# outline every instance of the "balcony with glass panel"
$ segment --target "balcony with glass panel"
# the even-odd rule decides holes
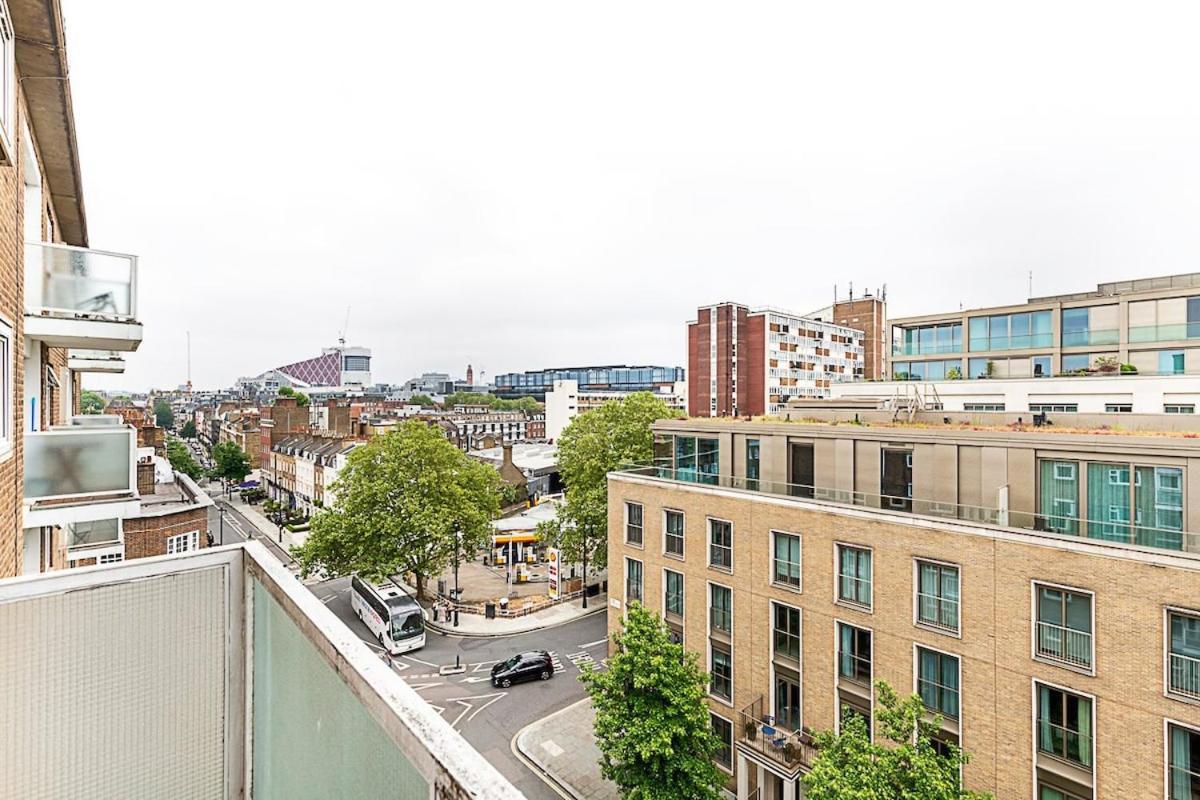
[[[24,475],[23,494],[25,503],[23,528],[90,522],[124,518],[139,513],[139,503],[136,489],[137,435],[135,429],[122,423],[111,415],[97,415],[74,424],[25,434],[23,453]]]
[[[981,352],[1003,350],[1015,350],[1050,347],[1053,343],[1052,319],[1050,310],[1013,314],[973,317],[968,320],[968,344],[970,352]]]
[[[120,352],[111,350],[73,349],[68,350],[68,360],[67,365],[70,370],[81,373],[99,373],[120,374],[125,372],[125,362]]]
[[[131,255],[49,243],[26,243],[25,248],[25,336],[45,342],[50,346],[124,352],[136,350],[142,339],[142,324],[136,320],[137,283],[137,257]]]
[[[11,702],[0,717],[0,752],[6,796],[72,798],[112,797],[211,798],[385,797],[517,800],[523,796],[382,660],[257,542],[0,581],[0,629],[6,632],[5,658],[0,658],[0,679],[11,697],[36,698],[36,702]]]
[[[1061,347],[1071,347],[1109,345],[1117,345],[1120,339],[1118,305],[1108,305],[1063,309],[1061,321]]]

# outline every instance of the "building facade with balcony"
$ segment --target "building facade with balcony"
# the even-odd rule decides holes
[[[914,424],[873,421],[849,412],[823,423],[680,419],[655,424],[655,464],[612,473],[609,479],[609,628],[615,630],[628,603],[637,600],[661,615],[686,648],[697,652],[712,677],[709,696],[713,727],[724,743],[717,756],[740,800],[803,798],[801,778],[814,759],[812,731],[836,728],[845,712],[875,719],[874,680],[884,680],[903,693],[917,692],[941,721],[938,736],[972,753],[962,775],[967,788],[990,791],[1000,800],[1131,797],[1193,798],[1200,787],[1193,754],[1200,743],[1200,500],[1200,455],[1193,430],[1129,432],[945,423],[931,417]]]
[[[566,380],[576,381],[582,391],[616,391],[620,392],[655,391],[685,379],[683,367],[607,365],[603,366],[558,368],[501,374],[495,377],[495,393],[498,397],[509,399],[532,397],[540,402],[545,400],[546,393],[552,389],[555,381]]]
[[[1029,299],[1025,304],[957,311],[891,320],[891,377],[896,380],[925,380],[997,378],[1040,378],[1066,374],[1079,374],[1200,375],[1200,273],[1101,283],[1094,291]]]

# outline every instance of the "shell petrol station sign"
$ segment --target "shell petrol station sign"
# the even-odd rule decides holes
[[[549,585],[548,592],[548,596],[552,599],[557,599],[560,594],[560,567],[559,550],[556,548],[548,548],[547,553],[547,573]]]

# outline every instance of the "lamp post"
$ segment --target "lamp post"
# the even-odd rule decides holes
[[[456,530],[456,544],[454,566],[454,581],[453,602],[452,606],[453,612],[453,623],[454,627],[459,627],[459,611],[458,607],[459,589],[458,575],[459,571],[459,563],[461,551],[462,530]]]
[[[218,502],[217,506],[219,514],[219,544],[223,545],[223,523],[225,510]]]
[[[587,610],[587,580],[586,576],[587,572],[587,553],[586,526],[580,530],[581,539],[582,561],[583,566],[582,577],[582,608]]]

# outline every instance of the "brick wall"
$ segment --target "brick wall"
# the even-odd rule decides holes
[[[153,517],[126,519],[124,523],[125,555],[126,560],[167,554],[167,539],[172,536],[198,530],[197,542],[200,549],[207,546],[208,517],[206,508],[199,508]]]
[[[688,326],[688,351],[687,374],[688,390],[687,409],[689,416],[708,416],[710,404],[709,366],[710,314],[714,312],[709,309],[700,309],[697,321]]]

